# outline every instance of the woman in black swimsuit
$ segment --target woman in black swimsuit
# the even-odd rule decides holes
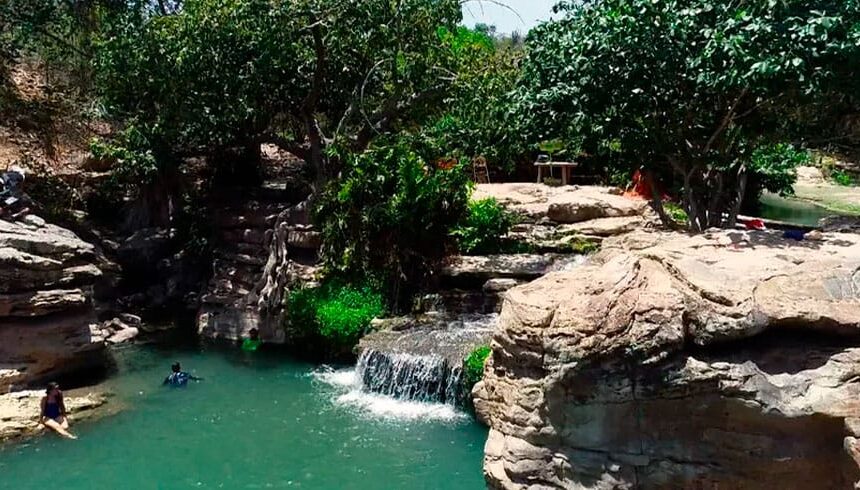
[[[63,395],[57,383],[51,381],[46,390],[46,396],[41,399],[41,423],[64,437],[71,439],[77,439],[77,437],[68,431],[69,425],[66,408],[64,404]]]

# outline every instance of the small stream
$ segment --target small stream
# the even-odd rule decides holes
[[[128,405],[128,409],[110,418],[73,427],[81,439],[71,442],[50,436],[0,449],[0,488],[27,489],[63,488],[67,490],[101,488],[146,489],[217,488],[242,489],[287,488],[324,489],[476,489],[484,487],[480,463],[487,430],[450,404],[403,401],[361,390],[356,370],[323,368],[288,360],[276,353],[244,354],[233,349],[196,346],[184,349],[132,346],[117,351],[117,372],[107,383],[119,402]],[[163,388],[160,384],[174,359],[182,362],[184,368],[206,379],[183,389]]]

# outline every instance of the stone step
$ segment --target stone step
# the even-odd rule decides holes
[[[538,278],[550,272],[565,270],[580,264],[585,260],[583,256],[556,254],[515,254],[509,255],[474,256],[456,256],[448,259],[440,272],[440,277],[444,288],[457,288],[471,290],[480,290],[486,282],[492,279],[515,279],[523,281],[530,281]]]
[[[222,241],[229,243],[244,243],[254,245],[263,246],[266,241],[266,230],[258,228],[246,228],[244,229],[222,229],[219,234]]]
[[[222,261],[223,263],[230,264],[239,264],[249,266],[255,266],[261,268],[265,265],[268,255],[258,254],[260,255],[252,255],[240,253],[233,253],[223,250],[215,251],[216,260]]]
[[[253,286],[234,281],[228,278],[212,278],[210,281],[209,290],[206,294],[212,295],[211,294],[236,297],[244,297],[251,293]]]

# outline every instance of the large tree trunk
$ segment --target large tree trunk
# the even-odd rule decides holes
[[[745,166],[741,165],[738,169],[719,170],[700,166],[688,172],[684,182],[684,207],[688,214],[692,230],[701,232],[711,228],[731,228],[735,226],[746,191],[747,173]]]

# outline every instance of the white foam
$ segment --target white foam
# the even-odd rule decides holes
[[[348,369],[334,370],[329,368],[325,368],[322,370],[314,371],[313,376],[317,379],[327,384],[338,387],[358,387],[360,383],[355,369]]]
[[[402,421],[414,421],[418,420],[452,422],[467,419],[467,415],[451,405],[435,403],[401,400],[389,396],[362,391],[361,383],[355,369],[334,370],[327,368],[313,372],[314,378],[333,387],[338,388],[339,393],[333,393],[335,405],[355,410],[362,414],[382,419]]]

